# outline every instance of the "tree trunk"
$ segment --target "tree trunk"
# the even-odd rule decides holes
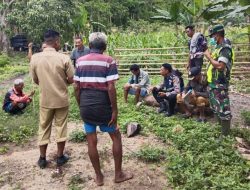
[[[6,29],[7,25],[5,21],[6,14],[6,10],[4,10],[0,12],[1,13],[0,16],[0,26],[2,27],[0,33],[0,51],[3,52],[8,53],[9,49],[9,41],[8,37],[6,33]]]
[[[9,42],[8,37],[4,30],[2,31],[0,31],[0,51],[3,52],[8,53],[9,51]]]

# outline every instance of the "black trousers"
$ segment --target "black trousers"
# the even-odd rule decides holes
[[[158,96],[159,91],[160,92],[164,92],[164,91],[160,89],[161,90],[153,89],[152,93],[157,102],[160,103],[166,101],[168,104],[169,110],[168,110],[170,114],[174,114],[175,104],[176,106],[176,100],[177,94],[172,94],[168,96],[162,97]]]
[[[190,60],[190,68],[197,67],[201,70],[202,68],[203,62],[203,58],[194,58]]]

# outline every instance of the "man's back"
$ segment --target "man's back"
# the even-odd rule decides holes
[[[54,48],[46,48],[43,52],[33,55],[31,61],[31,71],[32,77],[34,81],[38,81],[41,92],[40,103],[42,107],[51,108],[57,108],[64,107],[68,106],[68,95],[67,84],[68,86],[67,80],[69,77],[73,77],[73,68],[70,62],[70,58],[67,56],[57,52]]]

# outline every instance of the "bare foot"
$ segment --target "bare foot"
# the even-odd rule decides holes
[[[133,178],[133,174],[129,173],[125,173],[123,172],[118,176],[116,176],[114,181],[116,182],[114,183],[119,183],[129,180]]]
[[[102,173],[101,175],[97,175],[95,181],[97,185],[97,186],[101,186],[104,185],[104,177]]]

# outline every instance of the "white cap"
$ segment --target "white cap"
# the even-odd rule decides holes
[[[19,79],[21,78],[17,79],[14,81],[14,85],[24,84],[22,83],[24,83],[23,79]]]

